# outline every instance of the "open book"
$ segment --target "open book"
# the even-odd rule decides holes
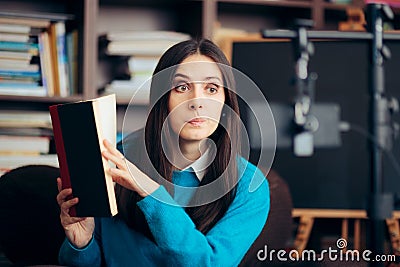
[[[103,140],[106,139],[115,145],[116,141],[116,104],[115,95],[109,95],[95,99],[65,104],[54,105],[49,108],[53,126],[54,137],[56,145],[56,149],[58,157],[63,188],[72,188],[73,197],[79,197],[79,203],[70,210],[70,215],[80,217],[103,217],[112,216],[117,213],[117,208],[113,181],[107,170],[110,166],[108,161],[102,157],[101,153],[104,149]]]

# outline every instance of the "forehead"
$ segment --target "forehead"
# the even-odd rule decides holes
[[[178,67],[176,71],[175,75],[180,74],[186,76],[193,81],[202,81],[206,79],[213,78],[218,78],[222,82],[222,74],[219,68],[217,63],[216,63],[210,58],[206,56],[195,54],[197,55],[192,55],[188,57],[184,60],[182,62]]]

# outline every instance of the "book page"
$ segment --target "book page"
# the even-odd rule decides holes
[[[115,94],[102,97],[93,100],[93,108],[98,134],[100,149],[102,151],[106,149],[103,144],[103,140],[106,139],[116,148],[116,99]],[[113,215],[117,214],[117,207],[114,188],[114,184],[110,175],[106,171],[105,173],[107,189],[109,198],[110,207]],[[115,167],[115,166],[103,158],[102,158],[105,172],[109,167]]]
[[[98,129],[99,138],[101,138],[101,144],[103,139],[107,139],[110,143],[116,146],[116,99],[114,94],[112,95],[105,96],[93,100],[93,104],[94,112],[96,118],[96,122]],[[103,148],[103,145],[100,146]]]

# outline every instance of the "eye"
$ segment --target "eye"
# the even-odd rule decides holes
[[[190,89],[188,85],[186,84],[181,84],[179,85],[178,85],[173,88],[176,92],[183,93],[189,90]]]
[[[219,90],[219,86],[218,86],[214,84],[208,84],[206,89],[209,94],[214,94],[218,93]]]

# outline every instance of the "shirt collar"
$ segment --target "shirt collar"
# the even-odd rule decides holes
[[[214,149],[208,148],[199,158],[184,169],[183,170],[183,171],[187,170],[195,172],[196,176],[200,182],[201,182],[205,174],[205,172],[207,168],[215,157],[215,154]]]

